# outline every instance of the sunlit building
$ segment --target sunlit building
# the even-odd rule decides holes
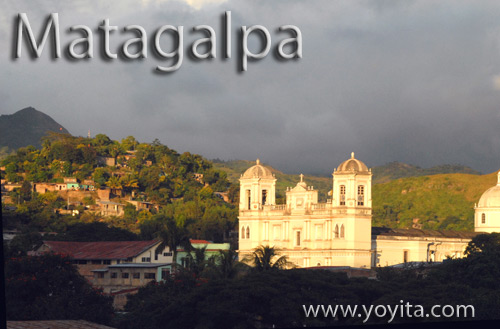
[[[301,174],[297,185],[286,189],[286,203],[276,205],[276,179],[270,170],[261,164],[259,160],[242,174],[240,180],[239,227],[239,251],[241,258],[260,245],[269,245],[279,248],[297,267],[336,266],[346,266],[358,268],[370,268],[378,266],[387,266],[411,262],[440,262],[448,257],[457,258],[463,257],[466,246],[477,233],[470,232],[439,231],[416,229],[395,229],[372,227],[372,171],[352,153],[350,158],[340,164],[333,172],[331,198],[322,203],[318,201],[318,191],[312,186],[308,186]],[[483,232],[500,231],[500,172],[498,185],[485,192],[476,209],[476,231]],[[483,212],[487,216],[482,229],[478,229],[478,215],[480,223]]]

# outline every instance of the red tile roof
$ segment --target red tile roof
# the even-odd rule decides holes
[[[208,244],[212,243],[212,242],[205,240],[198,240],[190,239],[191,244]]]
[[[136,256],[159,243],[158,239],[149,241],[120,241],[82,242],[54,241],[44,241],[44,243],[52,252],[64,254],[68,255],[74,259],[124,259]]]

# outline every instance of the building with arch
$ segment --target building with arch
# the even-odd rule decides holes
[[[335,266],[347,266],[357,268],[366,268],[394,265],[409,262],[430,262],[441,261],[448,257],[462,257],[469,241],[478,233],[471,232],[438,231],[418,229],[396,229],[372,227],[372,171],[352,153],[350,158],[340,164],[333,172],[332,191],[331,199],[323,203],[318,203],[318,191],[307,185],[301,173],[297,186],[286,188],[286,202],[282,204],[275,204],[276,179],[272,172],[257,160],[255,165],[246,170],[240,178],[239,231],[239,248],[240,258],[251,253],[253,249],[261,245],[275,246],[298,267]],[[497,186],[487,190],[476,207],[476,232],[500,232],[500,172]],[[486,221],[482,221],[485,215]]]

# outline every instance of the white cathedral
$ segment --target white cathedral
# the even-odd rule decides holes
[[[497,184],[484,193],[475,208],[475,232],[438,231],[417,229],[395,229],[372,227],[372,197],[371,193],[372,173],[364,163],[356,159],[353,152],[351,158],[341,163],[333,173],[333,186],[331,198],[325,203],[318,203],[318,191],[306,184],[302,174],[296,186],[286,190],[286,204],[276,204],[275,199],[276,179],[269,169],[262,165],[259,160],[242,174],[240,180],[239,227],[239,252],[241,256],[251,253],[253,249],[261,245],[269,245],[281,249],[281,253],[298,267],[335,266],[347,266],[355,268],[368,268],[393,265],[409,262],[439,262],[448,257],[458,258],[463,256],[467,244],[479,232],[500,232],[500,171]]]

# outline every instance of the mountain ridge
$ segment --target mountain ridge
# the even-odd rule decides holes
[[[68,130],[48,115],[30,106],[22,109],[12,114],[0,115],[0,148],[4,148],[6,147],[10,150],[15,150],[21,147],[32,145],[38,148],[41,148],[41,138],[45,136],[50,131],[65,133],[69,134]]]

